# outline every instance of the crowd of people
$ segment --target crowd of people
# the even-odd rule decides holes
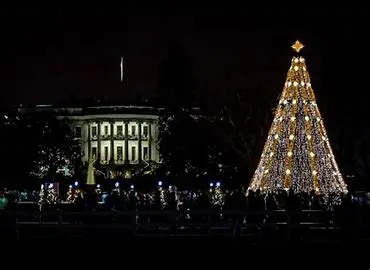
[[[33,202],[38,204],[41,210],[48,205],[58,205],[63,202],[80,206],[79,208],[100,209],[121,211],[140,210],[167,210],[182,211],[188,209],[203,209],[253,211],[294,210],[334,210],[340,206],[329,199],[322,196],[318,195],[313,191],[309,194],[294,194],[291,192],[281,191],[278,193],[271,193],[265,194],[258,191],[254,192],[245,188],[235,189],[225,189],[221,187],[213,187],[201,190],[179,190],[174,186],[170,186],[166,188],[161,187],[148,191],[138,191],[133,186],[127,190],[116,187],[109,192],[103,191],[99,187],[83,189],[77,188],[72,188],[71,185],[65,195],[58,196],[54,189],[50,188],[49,189],[43,188],[39,192],[35,191],[30,192],[24,191],[9,191],[3,192],[3,197],[7,197],[10,202]],[[341,201],[341,207],[355,206],[366,206],[370,202],[366,194],[358,196],[353,196],[350,194],[343,194],[340,199]]]
[[[136,224],[151,224],[158,222],[165,224],[171,224],[175,221],[178,226],[198,224],[209,224],[210,219],[213,222],[226,222],[249,227],[271,225],[308,222],[334,225],[346,228],[350,231],[356,231],[353,226],[370,224],[370,219],[367,214],[370,204],[367,195],[353,196],[349,194],[343,194],[341,198],[341,204],[334,204],[329,200],[312,192],[308,194],[294,194],[290,192],[283,191],[273,194],[264,194],[259,191],[254,192],[243,188],[237,189],[227,189],[220,187],[213,187],[200,190],[179,190],[174,186],[165,188],[158,187],[150,191],[139,191],[132,187],[126,190],[116,187],[109,192],[103,191],[98,187],[87,189],[71,188],[63,195],[58,198],[55,192],[45,189],[40,192],[12,191],[0,192],[0,205],[2,198],[8,200],[6,209],[15,210],[31,213],[32,221],[48,221],[44,218],[51,218],[50,222],[59,222],[58,214],[63,215],[62,222],[107,224],[118,223],[132,224],[136,219]],[[16,217],[20,221],[21,217]],[[28,202],[24,203],[26,198]],[[29,201],[32,197],[33,201]]]

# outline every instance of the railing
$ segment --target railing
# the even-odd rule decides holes
[[[216,211],[187,211],[183,212],[173,211],[137,211],[117,212],[113,211],[105,212],[78,212],[58,210],[41,212],[33,211],[17,211],[12,213],[4,211],[0,214],[3,222],[9,214],[17,219],[17,231],[27,228],[33,230],[46,230],[55,229],[62,238],[65,231],[82,230],[95,230],[104,233],[108,230],[113,230],[128,233],[133,236],[140,236],[147,235],[150,231],[151,235],[184,236],[194,235],[201,236],[211,236],[215,234],[221,234],[225,236],[238,237],[264,234],[269,231],[278,232],[284,232],[284,239],[290,241],[292,232],[299,231],[312,234],[312,232],[331,233],[340,233],[336,240],[349,233],[357,237],[361,235],[362,239],[370,239],[369,231],[370,227],[365,216],[354,217],[352,212],[333,212],[306,210],[298,212],[278,211],[268,212]]]
[[[125,138],[124,134],[115,134],[114,137],[115,140],[124,140]]]

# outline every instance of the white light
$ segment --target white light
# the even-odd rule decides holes
[[[320,118],[318,117],[316,118],[318,122],[320,122]]]
[[[79,185],[78,181],[75,181],[74,184],[75,188],[76,187]]]
[[[288,168],[286,171],[287,176],[288,174],[289,176],[291,172]]]
[[[274,153],[272,151],[270,154],[270,157],[272,157]]]
[[[215,185],[212,183],[210,183],[210,187],[213,187]]]
[[[302,56],[301,58],[300,56],[299,61],[303,63],[305,60]]]
[[[296,86],[298,86],[298,82],[294,81],[293,85]]]
[[[297,102],[294,98],[292,101],[292,104],[296,104]]]
[[[313,170],[312,173],[315,177],[317,175],[317,171],[315,170]]]
[[[7,114],[6,116],[5,114],[4,117],[7,121],[8,117]]]
[[[72,189],[72,185],[69,185],[69,189]]]
[[[309,117],[307,116],[305,116],[305,120],[308,121],[309,121]]]
[[[294,66],[294,70],[297,71],[299,69],[298,66]]]
[[[269,171],[267,168],[265,171],[265,173],[266,175]]]
[[[290,82],[288,82],[288,86],[291,86],[292,83]]]
[[[279,120],[282,121],[283,119],[283,117],[280,117]]]
[[[301,81],[301,85],[304,86],[305,84],[305,82],[303,81]]]
[[[290,135],[289,138],[291,140],[295,139],[294,138],[294,135]]]
[[[292,152],[290,152],[292,151],[288,152],[288,156],[291,157],[292,156]]]
[[[116,188],[120,187],[119,186],[119,182],[116,182],[115,185]]]
[[[274,138],[277,139],[278,139],[278,134],[275,134]]]
[[[299,59],[298,61],[298,58],[295,58],[294,61],[296,63],[298,63]]]
[[[41,189],[45,188],[44,187],[43,183],[42,185],[41,183]]]
[[[216,185],[216,187],[220,187],[220,182],[217,182]]]
[[[308,81],[307,86],[311,87],[311,82],[310,84]]]
[[[287,100],[284,100],[283,103],[285,106],[287,104]]]
[[[310,140],[311,140],[311,135],[307,135],[307,139]]]
[[[312,152],[310,152],[310,156],[313,157],[316,155]]]
[[[172,187],[173,186],[169,185],[169,189],[172,189]]]
[[[130,188],[133,189],[134,189],[134,185],[131,185]]]
[[[122,83],[123,80],[123,57],[121,57],[120,66],[120,77]]]
[[[303,70],[306,71],[306,69],[307,68],[303,67]]]
[[[53,184],[51,184],[53,183],[49,184],[49,188],[53,188]]]
[[[291,121],[294,122],[296,118],[294,115],[292,118],[291,116]]]
[[[163,182],[162,184],[162,181],[158,181],[158,186],[162,186]]]

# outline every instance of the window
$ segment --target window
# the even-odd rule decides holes
[[[92,137],[96,137],[97,135],[97,128],[98,127],[94,126],[92,128]]]
[[[132,146],[131,151],[132,155],[131,153],[131,160],[134,161],[136,160],[136,147],[134,146]]]
[[[143,126],[143,136],[147,138],[148,136],[149,131],[148,126]]]
[[[104,148],[104,160],[107,161],[108,159],[108,148],[106,145]]]
[[[95,159],[96,159],[97,155],[97,147],[92,147],[92,158]]]
[[[136,135],[136,126],[131,126],[131,135],[134,136]]]
[[[108,127],[106,124],[104,127],[104,134],[107,135],[108,135]]]
[[[143,148],[143,156],[144,160],[148,160],[149,159],[149,155],[148,148],[149,147],[145,146]]]
[[[123,148],[122,146],[118,146],[117,149],[117,160],[122,161],[123,159]]]
[[[117,135],[122,136],[123,134],[123,126],[122,125],[118,125],[117,128]]]
[[[75,127],[75,137],[78,138],[82,138],[82,128],[80,126],[76,126],[78,127]]]

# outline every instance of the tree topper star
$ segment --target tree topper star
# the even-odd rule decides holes
[[[293,48],[298,54],[300,50],[304,48],[304,45],[302,43],[301,44],[299,40],[298,40],[290,47]]]

